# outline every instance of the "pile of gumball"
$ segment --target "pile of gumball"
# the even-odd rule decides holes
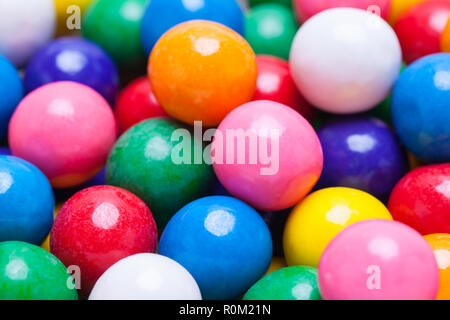
[[[253,300],[382,299],[450,299],[450,53],[450,0],[257,0],[251,1],[213,0],[0,0],[0,138],[2,142],[0,161],[0,299],[242,299]]]

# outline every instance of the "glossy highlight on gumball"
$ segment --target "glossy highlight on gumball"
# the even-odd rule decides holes
[[[149,60],[148,73],[152,88],[157,99],[167,113],[174,118],[189,124],[194,124],[194,121],[201,121],[204,126],[217,126],[229,112],[252,99],[256,87],[257,69],[255,54],[247,42],[236,32],[218,23],[207,21],[196,20],[180,24],[170,30],[162,36],[155,46]]]
[[[371,219],[381,219],[392,220],[392,217],[387,208],[378,200],[369,194],[359,190],[341,187],[333,187],[320,190],[313,193],[308,196],[294,208],[287,221],[283,237],[284,251],[286,261],[289,266],[298,265],[306,265],[317,267],[321,258],[323,252],[332,239],[346,227],[356,222]]]
[[[11,156],[0,155],[0,241],[22,241],[40,245],[49,232],[53,222],[54,196],[49,182],[43,173],[30,163],[24,160]]]
[[[178,262],[190,272],[199,286],[204,299],[236,299],[242,294],[267,271],[272,257],[272,243],[270,233],[264,221],[254,209],[241,201],[230,197],[218,196],[212,196],[195,200],[177,212],[164,230],[160,240],[159,253]]]
[[[440,273],[440,284],[438,294],[436,298],[438,300],[450,300],[450,233],[442,233],[440,234],[431,234],[424,237],[426,241],[430,244],[434,252],[438,265]]]
[[[80,38],[70,37],[65,37],[54,40],[39,50],[32,58],[27,66],[25,76],[25,85],[27,93],[41,86],[51,82],[62,81],[72,81],[84,84],[92,88],[101,94],[110,104],[114,103],[119,87],[119,77],[116,66],[109,56],[96,44]]]
[[[373,219],[353,224],[345,229],[335,237],[326,249],[320,262],[318,279],[320,291],[325,300],[432,300],[436,297],[439,286],[439,273],[435,257],[429,244],[413,229],[399,222],[385,220]]]
[[[21,102],[14,113],[9,126],[9,142],[13,155],[24,159],[34,164],[47,176],[54,187],[62,188],[75,186],[87,181],[97,173],[105,164],[108,154],[116,140],[117,128],[111,108],[101,95],[87,86],[73,82],[55,82],[43,86],[28,94]]]
[[[212,147],[213,153],[213,166],[220,183],[234,196],[245,201],[260,210],[275,211],[286,209],[298,203],[313,187],[319,178],[322,170],[323,157],[319,139],[310,124],[298,113],[291,108],[277,102],[262,100],[248,103],[232,111],[221,123],[215,135]],[[236,144],[236,140],[244,143]]]
[[[81,191],[77,193],[65,203],[56,218],[50,236],[50,244],[51,252],[67,266],[74,265],[79,266],[81,274],[81,285],[80,294],[83,298],[88,296],[98,278],[112,265],[121,259],[134,254],[155,252],[157,243],[157,228],[151,212],[142,200],[126,190],[111,186],[96,186]]]
[[[393,190],[389,200],[389,209],[394,219],[402,222],[412,227],[424,235],[435,233],[450,233],[450,199],[449,195],[450,185],[450,164],[443,164],[439,165],[430,165],[420,167],[412,171],[402,178]]]
[[[146,54],[149,55],[159,39],[166,32],[173,27],[181,23],[191,20],[204,20],[213,21],[222,24],[243,35],[244,31],[244,17],[242,9],[236,0],[204,0],[200,1],[196,0],[151,0],[145,10],[141,24],[141,41]]]

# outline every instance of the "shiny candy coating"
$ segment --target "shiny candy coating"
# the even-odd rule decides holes
[[[341,187],[337,187],[319,190],[308,196],[294,208],[286,224],[283,241],[286,261],[290,266],[295,265],[309,265],[317,268],[323,252],[331,240],[341,231],[346,227],[356,222],[369,219],[385,219],[392,220],[390,213],[384,205],[374,197],[362,191],[354,189]]]
[[[0,96],[2,97],[0,100],[0,139],[4,139],[7,135],[9,121],[14,111],[24,95],[24,87],[18,71],[12,63],[6,58],[0,55]]]
[[[13,154],[34,164],[47,176],[54,187],[68,187],[75,186],[87,181],[97,173],[104,166],[107,156],[115,141],[117,128],[112,110],[102,96],[92,89],[84,85],[73,82],[55,82],[41,87],[27,95],[21,102],[14,113],[9,126],[9,142]]]
[[[450,233],[441,234],[431,234],[424,237],[426,241],[430,244],[434,252],[438,265],[440,273],[440,286],[436,300],[450,300]]]
[[[39,50],[32,58],[26,68],[25,81],[25,86],[27,93],[41,86],[51,82],[62,81],[72,81],[84,84],[92,88],[101,94],[110,104],[114,103],[119,87],[119,76],[116,67],[110,57],[97,45],[89,41],[80,38],[70,37],[65,37],[54,40]]]
[[[178,262],[187,269],[198,283],[204,299],[235,299],[241,295],[267,271],[272,257],[272,243],[270,233],[263,220],[253,208],[238,200],[230,197],[218,196],[213,196],[195,200],[183,208],[172,218],[163,232],[160,240],[159,253],[168,257]]]
[[[427,55],[440,52],[441,38],[445,27],[450,16],[450,2],[446,0],[428,0],[414,6],[401,17],[397,21],[393,27],[401,43],[404,60],[408,65],[418,59]]]
[[[415,155],[422,160],[433,163],[450,161],[450,108],[448,108],[448,102],[450,98],[450,53],[441,53],[425,57],[408,66],[401,74],[394,88],[391,103],[393,123],[397,133],[404,145]]]
[[[197,20],[180,24],[168,31],[156,44],[149,59],[148,72],[152,88],[157,99],[168,114],[177,119],[192,125],[197,120],[202,122],[204,126],[217,126],[230,111],[252,99],[256,87],[257,69],[255,54],[247,43],[239,34],[224,26],[214,22]]]
[[[280,58],[268,55],[258,55],[256,58],[257,62],[258,72],[257,85],[253,100],[270,100],[284,104],[292,108],[298,112],[309,121],[313,120],[315,112],[313,107],[307,102],[299,92],[292,78],[288,62]]]
[[[399,74],[402,62],[400,45],[392,28],[383,20],[377,16],[359,9],[345,8],[338,8],[324,11],[315,16],[302,25],[295,38],[291,49],[290,60],[291,72],[298,88],[305,98],[313,105],[324,111],[332,113],[343,114],[355,113],[368,111],[384,100],[390,92]]]
[[[135,80],[125,87],[120,93],[115,106],[115,113],[120,133],[122,133],[141,121],[156,117],[168,116],[167,115],[156,99],[151,88],[149,80],[147,77],[143,76]]]
[[[312,267],[304,266],[292,266],[275,271],[260,280],[250,288],[244,296],[242,300],[321,300],[321,298],[318,286],[317,273],[317,269]]]
[[[128,191],[112,186],[98,186],[82,190],[76,194],[65,203],[56,218],[50,236],[50,243],[51,253],[61,260],[66,266],[73,265],[79,266],[81,274],[81,296],[87,297],[98,278],[112,265],[121,259],[133,254],[149,252],[155,252],[157,243],[157,228],[151,213],[145,203]]]
[[[416,231],[401,223],[393,221],[374,219],[356,223],[346,228],[334,238],[325,251],[320,262],[319,271],[319,287],[323,298],[329,300],[428,300],[435,299],[439,285],[439,274],[436,260],[429,244]]]
[[[0,300],[77,300],[77,294],[76,290],[73,286],[73,282],[64,265],[56,258],[45,250],[34,245],[23,242],[9,241],[5,242],[0,242],[0,289]]]
[[[213,142],[213,164],[216,175],[224,187],[234,196],[250,204],[259,210],[274,211],[286,209],[294,205],[299,201],[310,191],[317,181],[321,173],[323,161],[322,151],[318,137],[309,123],[298,113],[285,105],[270,101],[253,101],[234,110],[221,122]],[[246,141],[243,148],[235,145],[235,136]],[[244,132],[248,137],[239,136],[239,132]],[[257,141],[259,149],[255,146]]]
[[[244,32],[244,16],[241,8],[236,0],[169,0],[151,0],[145,10],[141,24],[141,38],[143,47],[147,56],[150,54],[154,46],[160,37],[171,28],[181,23],[191,20],[207,20],[217,22],[230,28],[242,35]]]
[[[321,143],[324,155],[324,169],[318,183],[319,188],[338,186],[354,188],[365,191],[381,200],[386,201],[395,185],[407,172],[407,165],[406,156],[397,138],[391,128],[383,122],[377,119],[364,116],[357,117],[345,117],[329,121],[320,127],[317,133]]]
[[[450,164],[444,164],[440,165],[435,165],[423,166],[414,170],[409,173],[397,184],[392,193],[389,202],[389,209],[394,219],[402,222],[412,227],[423,234],[440,233],[450,233]]]
[[[298,29],[297,23],[291,10],[280,4],[267,4],[254,7],[247,13],[245,37],[256,54],[265,54],[277,56],[284,59],[288,59],[292,42]]]
[[[212,167],[203,161],[199,164],[194,163],[198,154],[203,155],[202,142],[179,123],[165,118],[154,118],[140,123],[131,128],[121,136],[111,152],[108,160],[106,172],[108,184],[115,185],[131,191],[144,200],[154,214],[158,227],[163,228],[172,216],[186,204],[198,198],[206,195],[212,185],[214,175]],[[190,152],[188,159],[178,159],[182,148],[186,145]],[[171,139],[178,133],[187,134],[180,139]]]
[[[176,262],[166,257],[160,255],[148,253],[141,253],[124,258],[113,265],[102,275],[96,283],[88,300],[201,300],[201,294],[197,284],[189,272]]]
[[[9,241],[14,240],[27,242],[40,245],[48,233],[53,223],[54,196],[49,182],[43,173],[30,163],[16,157],[0,155],[0,241]]]

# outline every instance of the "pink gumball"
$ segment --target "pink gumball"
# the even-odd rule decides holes
[[[234,110],[222,121],[215,135],[212,147],[213,163],[214,169],[219,180],[222,184],[232,195],[245,201],[258,209],[275,211],[285,209],[292,206],[301,200],[315,185],[321,173],[323,164],[323,155],[319,139],[310,124],[299,113],[284,105],[276,102],[260,100],[245,104]]]
[[[439,285],[439,273],[437,264],[431,247],[415,230],[399,222],[384,220],[367,220],[350,225],[338,234],[330,243],[324,252],[319,265],[319,286],[323,298],[331,300],[422,300],[435,299]]]
[[[117,133],[116,123],[111,108],[101,95],[87,86],[73,82],[56,82],[41,87],[27,95],[18,106],[10,122],[9,129],[9,142],[13,155],[29,161],[39,167],[49,179],[54,187],[71,187],[87,181],[99,171],[104,166],[107,156],[115,141]]]
[[[382,18],[387,19],[389,14],[391,4],[391,0],[293,0],[294,9],[299,21],[304,22],[312,16],[325,10],[340,7],[347,7],[360,9],[369,11],[376,14],[380,15]]]

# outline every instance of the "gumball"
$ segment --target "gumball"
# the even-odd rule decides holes
[[[172,216],[185,205],[193,200],[206,195],[213,182],[214,174],[211,166],[202,160],[203,150],[201,141],[191,134],[189,130],[176,122],[165,118],[157,118],[144,121],[134,126],[121,136],[111,152],[106,166],[107,183],[129,190],[137,195],[147,203],[155,217],[158,227],[163,228]],[[201,159],[197,158],[199,153]]]
[[[0,96],[2,97],[0,100],[0,139],[4,139],[7,135],[9,121],[15,109],[23,97],[24,91],[23,83],[17,70],[11,62],[6,58],[0,55]]]
[[[272,257],[272,243],[270,233],[265,223],[256,211],[246,204],[234,198],[221,196],[212,196],[195,200],[178,211],[165,228],[161,237],[159,247],[159,253],[178,262],[190,272],[199,286],[204,299],[235,299],[241,295],[267,271]]]
[[[25,88],[29,92],[47,83],[59,81],[72,81],[84,84],[92,88],[101,94],[110,104],[114,103],[118,91],[119,83],[119,76],[115,65],[108,55],[97,45],[89,41],[80,38],[72,37],[59,38],[51,42],[39,50],[32,58],[27,66],[25,76]]]
[[[271,263],[268,270],[267,269],[266,275],[283,268],[287,267],[287,265],[284,259],[285,258],[274,256],[272,259]]]
[[[318,137],[309,123],[298,113],[286,106],[275,102],[262,100],[248,103],[232,111],[221,123],[215,135],[212,147],[213,153],[213,166],[219,180],[222,184],[232,195],[245,201],[260,210],[275,211],[286,209],[294,205],[299,201],[313,188],[319,177],[322,169],[323,159],[322,151]]]
[[[42,241],[41,248],[42,248],[49,252],[50,252],[50,230],[47,236],[43,242]],[[55,205],[53,217],[56,218],[57,214],[58,214],[62,207],[63,203],[59,203]]]
[[[244,32],[244,17],[242,9],[236,0],[204,0],[200,1],[194,0],[173,0],[169,1],[165,0],[151,0],[146,8],[141,24],[141,40],[145,51],[148,56],[159,39],[163,34],[171,28],[181,23],[191,20],[207,20],[217,22],[226,26],[241,34]]]
[[[56,218],[50,236],[50,244],[51,252],[67,266],[72,265],[79,265],[81,277],[81,296],[87,297],[99,277],[112,265],[121,259],[136,253],[155,252],[157,243],[157,229],[152,214],[144,202],[133,194],[123,189],[111,186],[97,186],[82,190],[76,194],[65,203]]]
[[[410,65],[400,76],[394,88],[391,104],[393,123],[397,133],[404,145],[415,155],[422,160],[433,163],[450,161],[450,128],[449,124],[450,112],[448,105],[450,94],[450,54],[442,53],[425,57]]]
[[[0,54],[5,56],[14,64],[19,67],[23,66],[33,54],[38,49],[52,38],[55,30],[56,21],[55,8],[53,0],[0,0],[0,11],[1,15],[0,24]]]
[[[151,88],[150,83],[147,77],[142,77],[135,80],[122,90],[117,100],[115,108],[115,113],[120,133],[123,133],[134,125],[140,122],[151,118],[167,116],[167,115],[156,99]]]
[[[81,23],[81,18],[86,8],[93,0],[54,0],[55,5],[56,9],[57,25],[57,35],[77,35],[81,28],[78,23]]]
[[[323,252],[333,237],[349,225],[359,221],[370,219],[384,219],[393,220],[386,207],[381,202],[371,195],[360,190],[342,187],[335,187],[320,190],[313,193],[307,197],[295,207],[288,219],[285,229],[283,238],[284,250],[286,261],[289,266],[296,265],[306,265],[317,267]]]
[[[399,74],[402,62],[400,45],[396,36],[392,29],[386,22],[375,15],[358,9],[346,8],[338,8],[324,11],[309,19],[299,30],[295,38],[291,49],[290,60],[291,72],[299,90],[310,103],[324,111],[341,114],[355,113],[367,111],[374,107],[387,97]]]
[[[392,193],[389,202],[389,209],[394,219],[402,222],[412,227],[424,235],[435,233],[450,233],[450,198],[449,194],[450,182],[450,164],[424,166],[416,169],[408,174],[397,184]]]
[[[64,265],[55,257],[43,249],[29,243],[14,241],[9,241],[5,242],[0,242],[0,289],[0,300],[77,300],[78,297],[73,282]]]
[[[113,113],[107,102],[94,90],[84,85],[73,82],[55,82],[41,87],[32,92],[23,99],[14,113],[9,126],[9,142],[13,154],[34,164],[47,176],[54,187],[69,187],[81,184],[95,175],[103,166],[116,138],[116,125]]]
[[[141,20],[148,0],[96,0],[88,6],[84,15],[82,23],[82,33],[84,37],[93,41],[100,45],[115,61],[121,69],[133,69],[139,67],[145,63],[145,57],[139,37]]]
[[[383,201],[387,200],[396,183],[406,174],[408,168],[405,154],[397,138],[391,128],[380,120],[365,116],[339,118],[327,122],[321,126],[317,133],[322,146],[324,157],[324,169],[318,183],[319,188],[338,186],[354,188],[367,192]]]
[[[297,111],[308,120],[312,121],[315,112],[312,106],[310,106],[298,91],[292,78],[288,62],[282,59],[272,56],[264,55],[260,55],[256,57],[257,62],[258,72],[257,85],[253,100],[270,100],[284,104],[292,108]]]
[[[292,10],[280,4],[265,4],[253,8],[247,13],[246,22],[246,28],[245,37],[256,54],[264,54],[273,55],[284,59],[288,59],[292,42],[296,34],[298,27],[295,17]]]
[[[173,260],[158,254],[146,253],[140,253],[122,259],[110,267],[97,281],[89,297],[89,300],[202,300],[201,294],[197,284],[189,272],[178,263]]]
[[[391,5],[389,17],[389,23],[394,26],[398,19],[406,13],[417,4],[429,0],[391,0]]]
[[[435,257],[437,261],[440,273],[440,286],[436,300],[450,300],[450,234],[431,234],[424,237],[426,241],[430,244],[433,249]]]
[[[440,45],[441,37],[450,15],[450,2],[446,0],[428,0],[415,6],[400,17],[394,25],[394,29],[400,41],[403,53],[403,57],[406,63],[409,64],[420,58],[431,54],[440,52]]]
[[[323,254],[319,268],[319,287],[323,298],[329,300],[430,300],[435,298],[438,290],[439,282],[439,274],[435,258],[430,246],[416,231],[401,223],[392,221],[375,219],[356,223],[346,228],[333,239]]]
[[[158,101],[169,115],[188,124],[193,124],[195,120],[202,121],[204,126],[216,126],[230,111],[252,99],[256,87],[257,69],[255,55],[249,45],[240,35],[228,28],[215,22],[205,21],[190,21],[176,26],[166,33],[155,46],[149,60],[148,72],[152,88]]]
[[[346,7],[360,9],[368,11],[382,17],[384,19],[388,18],[391,2],[391,0],[323,0],[319,1],[315,0],[292,0],[294,9],[298,17],[299,21],[305,21],[315,15],[323,11],[334,8]]]
[[[0,155],[12,155],[10,149],[7,147],[0,147]]]
[[[54,196],[49,182],[43,173],[34,166],[28,162],[18,158],[10,156],[0,155],[0,241],[9,241],[14,240],[28,242],[35,244],[40,245],[48,233],[53,223]]]
[[[249,2],[252,7],[262,4],[271,3],[275,3],[284,5],[290,8],[292,8],[292,0],[250,0]]]
[[[251,287],[244,296],[242,300],[321,300],[321,298],[318,286],[317,273],[317,269],[309,266],[293,266],[278,270],[264,277]]]

